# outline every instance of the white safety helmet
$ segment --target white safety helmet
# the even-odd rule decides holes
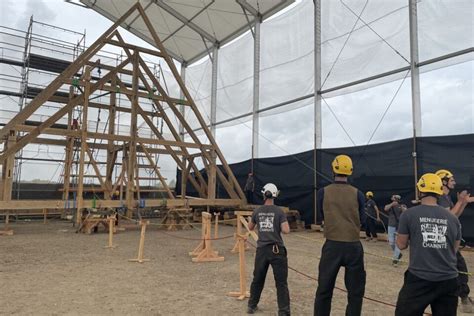
[[[271,194],[271,198],[277,198],[279,194],[280,191],[278,189],[275,184],[271,183],[267,183],[263,188],[261,192],[263,194],[264,198],[270,198],[270,196],[266,196],[266,192],[270,192]]]

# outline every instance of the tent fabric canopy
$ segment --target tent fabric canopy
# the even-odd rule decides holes
[[[206,55],[213,46],[222,46],[249,30],[255,20],[260,18],[265,19],[294,2],[294,0],[267,0],[263,1],[253,0],[218,1],[214,0],[178,0],[174,1],[154,0],[140,0],[141,3],[169,54],[182,63],[190,64]],[[137,1],[135,0],[110,1],[106,0],[80,0],[83,4],[115,22],[119,18]],[[154,42],[151,35],[141,19],[132,16],[124,22],[123,27],[152,45]]]

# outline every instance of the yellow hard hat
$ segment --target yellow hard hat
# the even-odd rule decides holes
[[[441,179],[437,174],[431,173],[425,173],[419,180],[417,184],[417,187],[420,192],[427,193],[434,193],[440,195],[444,194],[443,193],[443,187]]]
[[[332,169],[335,174],[350,175],[353,173],[353,166],[352,161],[350,157],[346,155],[339,155],[333,160],[332,165]]]
[[[440,177],[442,180],[451,178],[452,176],[453,178],[453,174],[448,170],[444,169],[439,169],[441,170],[436,171],[436,175]]]
[[[114,193],[114,195],[118,196],[120,193],[117,189]]]
[[[366,197],[368,198],[372,198],[374,195],[372,191],[368,191],[367,193],[366,191]]]

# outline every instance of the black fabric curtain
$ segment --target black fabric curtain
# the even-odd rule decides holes
[[[415,188],[413,150],[413,138],[365,146],[317,150],[317,162],[318,180],[316,190],[328,184],[332,178],[331,162],[337,154],[347,154],[352,158],[354,165],[354,173],[349,182],[363,192],[370,191],[374,192],[374,199],[381,210],[385,204],[389,204],[391,195],[398,194],[402,196],[402,202],[410,206],[415,196]],[[275,204],[287,206],[300,212],[302,219],[308,225],[315,223],[314,214],[314,150],[282,157],[254,159],[254,174],[255,184],[254,201],[258,204],[262,202],[260,190],[266,183],[271,182],[277,185],[281,192]],[[474,196],[474,134],[463,135],[434,137],[424,137],[416,139],[418,166],[418,177],[427,172],[434,172],[439,169],[447,169],[453,172],[457,183],[456,190],[452,194],[453,202],[457,201],[456,192],[467,189]],[[474,244],[474,206],[472,202],[466,209],[460,219],[463,226],[463,238]],[[251,160],[229,165],[243,188],[251,168]],[[224,188],[217,184],[217,198],[227,198]],[[176,191],[180,194],[181,173],[178,169]],[[198,196],[189,182],[187,188],[187,195]]]

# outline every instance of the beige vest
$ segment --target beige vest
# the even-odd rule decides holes
[[[359,241],[360,235],[360,219],[359,215],[358,190],[354,187],[348,184],[342,184],[337,183],[326,186],[324,189],[323,209],[324,215],[324,234],[326,239],[335,241],[352,242]]]

